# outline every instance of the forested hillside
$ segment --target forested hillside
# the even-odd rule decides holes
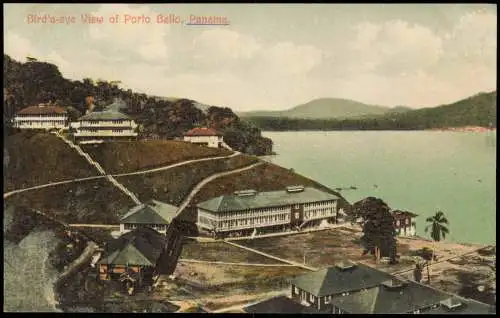
[[[230,108],[211,106],[205,112],[197,107],[197,102],[189,99],[175,99],[159,98],[137,93],[120,88],[120,80],[94,80],[87,77],[81,81],[75,81],[64,78],[56,65],[29,58],[27,62],[21,63],[4,54],[4,123],[8,126],[10,120],[16,112],[25,107],[41,103],[52,102],[66,108],[72,121],[84,113],[88,106],[88,102],[93,102],[98,109],[110,104],[119,97],[124,103],[125,107],[122,111],[135,119],[139,125],[140,136],[146,138],[173,138],[196,126],[206,126],[218,129],[224,133],[226,143],[236,150],[256,155],[263,155],[272,153],[272,141],[262,136],[260,130],[251,124],[240,119]]]
[[[272,117],[252,117],[246,118],[264,130],[278,131],[297,130],[416,130],[471,126],[490,127],[496,127],[496,90],[495,92],[481,93],[448,105],[401,112],[390,112],[383,115],[360,118],[336,119],[321,120],[315,119],[278,118]]]

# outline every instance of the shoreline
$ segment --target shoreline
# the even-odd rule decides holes
[[[492,128],[479,126],[465,126],[461,127],[455,127],[435,128],[413,129],[312,129],[280,130],[262,130],[263,133],[289,132],[387,132],[410,132],[433,131],[440,131],[463,132],[485,132],[492,131],[496,132],[496,127]]]

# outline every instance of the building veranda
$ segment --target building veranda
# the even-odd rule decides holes
[[[217,237],[248,236],[304,229],[310,227],[317,227],[323,222],[336,223],[340,199],[337,195],[319,190],[311,187],[297,186],[290,186],[283,190],[263,192],[258,192],[254,190],[248,190],[238,191],[231,195],[225,195],[213,198],[197,205],[197,225],[201,232],[207,233]]]

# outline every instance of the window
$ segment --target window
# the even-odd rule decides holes
[[[400,226],[400,222],[398,219],[396,222],[396,226],[400,227],[398,226]]]
[[[296,212],[294,217],[297,219],[299,218],[299,214],[300,213]]]
[[[314,302],[315,298],[314,295],[310,294],[310,301],[313,302]]]
[[[406,220],[406,225],[409,225],[410,224],[410,220],[408,217]]]

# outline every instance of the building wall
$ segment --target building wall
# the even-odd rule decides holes
[[[129,232],[138,227],[143,226],[147,226],[155,230],[161,234],[166,234],[167,230],[167,225],[163,224],[135,224],[137,223],[131,224],[127,224],[121,223],[120,226],[120,233],[124,234]]]
[[[118,137],[116,138],[131,137],[135,138],[139,135],[135,130],[137,124],[132,120],[81,120],[81,121],[70,123],[71,128],[77,130],[72,134],[76,138],[82,139],[87,138],[106,139],[110,137]]]
[[[194,143],[203,143],[208,145],[208,147],[217,148],[219,147],[219,145],[223,140],[222,136],[184,136],[184,141]]]
[[[397,235],[402,237],[407,236],[415,236],[416,234],[416,230],[414,225],[412,224],[414,220],[411,217],[396,219],[394,225],[396,232]]]
[[[208,230],[214,229],[217,232],[226,232],[259,228],[283,225],[289,225],[293,223],[297,225],[305,221],[320,220],[324,219],[335,218],[337,213],[337,203],[334,199],[333,201],[317,202],[312,202],[295,206],[283,206],[263,208],[240,211],[222,212],[216,213],[198,208],[197,224],[200,228]],[[295,213],[298,213],[298,218],[295,220]]]
[[[41,115],[37,116],[31,115],[27,116],[23,115],[16,115],[13,122],[14,127],[21,129],[62,129],[68,127],[68,120],[67,115]]]

